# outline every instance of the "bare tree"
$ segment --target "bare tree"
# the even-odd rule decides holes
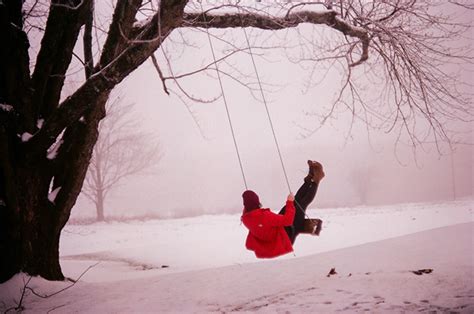
[[[288,41],[300,51],[297,61],[308,65],[334,67],[341,72],[340,90],[326,116],[330,116],[340,106],[347,108],[352,114],[370,124],[376,121],[388,129],[407,133],[415,145],[426,140],[426,132],[419,132],[417,125],[426,123],[434,140],[450,139],[444,124],[446,120],[472,121],[473,111],[469,94],[460,88],[463,83],[447,66],[472,63],[471,49],[453,42],[469,33],[472,21],[465,22],[452,8],[473,9],[468,1],[429,1],[425,0],[367,1],[356,0],[276,3],[272,1],[228,1],[203,3],[186,0],[143,1],[139,0],[118,0],[113,3],[106,22],[92,18],[99,2],[91,0],[34,0],[23,1],[5,0],[0,2],[0,105],[0,245],[1,259],[0,282],[20,271],[54,280],[64,279],[59,262],[59,237],[80,192],[98,135],[99,122],[105,117],[105,105],[113,88],[153,55],[159,47],[163,57],[157,63],[165,87],[174,87],[181,96],[199,100],[187,91],[182,82],[197,72],[216,73],[215,65],[181,72],[172,71],[178,52],[170,49],[181,43],[183,49],[194,49],[183,39],[186,32],[205,33],[237,53],[249,53],[248,46],[239,46],[228,36],[232,29],[260,31],[264,34],[275,34],[275,40],[286,32]],[[73,69],[73,57],[81,61],[85,76],[79,88],[65,98],[61,97],[65,80]],[[274,47],[265,45],[266,38],[254,32],[250,39],[254,54],[264,57],[266,49]],[[28,49],[30,45],[28,26],[40,32],[41,43],[33,52],[34,62],[30,63]],[[84,40],[82,58],[74,48],[81,35]],[[367,86],[360,77],[368,78],[383,87]],[[313,71],[308,81],[310,85],[316,81],[320,71]],[[36,9],[47,12],[47,18],[36,18]],[[376,98],[363,92],[364,87],[380,95]],[[219,64],[230,63],[228,59],[216,58]],[[230,73],[228,78],[237,78]]]
[[[125,179],[132,176],[142,174],[148,169],[156,164],[161,157],[161,153],[157,144],[153,143],[153,137],[140,130],[137,120],[132,118],[131,111],[134,105],[121,106],[121,96],[117,96],[107,103],[106,108],[107,116],[99,123],[99,135],[96,143],[94,147],[93,152],[87,172],[82,190],[82,194],[95,204],[97,217],[98,221],[104,221],[104,206],[108,195],[115,188]]]
[[[373,172],[368,162],[357,165],[351,169],[349,179],[353,186],[355,191],[358,198],[359,204],[363,205],[367,205],[368,200],[370,193],[370,188]]]

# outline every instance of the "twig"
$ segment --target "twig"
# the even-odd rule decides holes
[[[154,54],[151,54],[151,59],[154,66],[157,71],[161,81],[162,81],[163,88],[166,94],[169,95],[171,95],[170,94],[167,88],[166,84],[165,79],[157,61],[157,60]]]
[[[57,309],[65,306],[69,304],[67,303],[61,305],[51,308],[53,309],[48,310],[47,314],[48,312],[48,314]]]
[[[69,280],[73,282],[72,284],[64,288],[49,295],[41,295],[36,292],[31,288],[29,287],[24,287],[27,289],[32,292],[35,296],[42,298],[48,298],[58,294],[74,286],[90,269],[94,267],[100,263],[100,261],[88,267],[76,280],[70,279]]]
[[[63,7],[64,8],[72,10],[76,10],[80,7],[81,7],[84,1],[85,0],[81,0],[81,2],[75,6],[71,5],[64,4],[58,3],[52,3],[51,6]]]
[[[12,307],[5,310],[4,313],[7,313],[12,310],[19,311],[21,311],[23,308],[22,304],[26,292],[27,286],[31,280],[32,278],[32,276],[31,275],[26,283],[24,282],[24,285],[22,289],[22,293],[19,301],[16,307]],[[5,305],[5,304],[3,301],[2,303]],[[24,277],[23,280],[24,281]]]
[[[25,295],[26,289],[28,285],[32,278],[32,277],[31,275],[26,283],[24,281],[24,286],[22,290],[22,294],[17,308],[15,309],[17,310],[21,308],[22,307],[22,303]]]

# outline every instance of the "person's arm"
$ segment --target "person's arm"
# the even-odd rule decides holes
[[[288,196],[286,204],[286,209],[284,214],[282,215],[269,212],[268,213],[266,217],[266,223],[270,225],[271,226],[288,226],[293,224],[294,216],[295,214],[294,197],[292,193],[291,192]]]

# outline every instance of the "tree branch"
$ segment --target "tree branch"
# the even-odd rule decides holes
[[[136,15],[141,5],[142,0],[131,0],[129,1],[118,1],[113,15],[111,25],[110,25],[107,38],[103,48],[99,63],[101,68],[105,66],[111,62],[125,49],[129,42],[122,34],[128,35],[131,32]]]
[[[140,25],[131,25],[131,16],[124,11],[127,7],[135,11],[138,2],[128,2],[132,7],[128,7],[127,1],[119,1],[120,9],[115,11],[107,46],[101,57],[101,61],[90,79],[60,106],[53,116],[29,142],[35,143],[51,144],[68,124],[80,118],[94,98],[105,91],[109,91],[148,58],[161,44],[174,29],[192,27],[204,28],[253,27],[266,30],[276,30],[294,27],[304,23],[326,25],[351,39],[346,46],[339,46],[347,49],[346,55],[351,55],[355,47],[360,47],[360,57],[348,64],[350,68],[364,63],[369,57],[369,47],[377,45],[372,41],[377,40],[396,60],[389,62],[407,74],[411,73],[414,66],[418,66],[420,73],[410,78],[432,79],[427,84],[432,89],[418,90],[420,98],[409,98],[408,106],[415,104],[421,109],[420,101],[432,101],[428,98],[438,93],[445,93],[440,85],[441,81],[425,75],[431,66],[424,61],[417,65],[410,65],[411,53],[418,49],[422,49],[426,56],[435,55],[441,57],[441,37],[416,35],[420,26],[433,25],[434,29],[450,34],[443,27],[449,24],[442,19],[436,22],[423,7],[413,7],[413,1],[400,1],[400,9],[395,8],[393,4],[373,2],[372,6],[359,8],[352,1],[346,10],[347,20],[343,19],[331,10],[321,12],[299,11],[294,10],[289,14],[280,17],[262,13],[242,12],[219,14],[210,14],[214,9],[201,13],[183,13],[186,0],[163,0],[157,13]],[[411,85],[416,83],[418,79],[412,82],[400,82],[402,87],[417,88]],[[122,50],[112,47],[113,37],[120,42]],[[402,52],[398,43],[403,40],[404,47],[410,51],[410,55]],[[400,20],[395,18],[402,13],[408,16],[402,26]],[[404,97],[410,97],[408,89],[401,91]],[[411,32],[405,28],[405,24],[415,26]],[[361,26],[354,26],[358,23],[365,23]],[[124,14],[127,22],[123,22]],[[367,24],[368,20],[375,22]],[[438,100],[444,97],[436,96]]]
[[[152,54],[151,57],[152,62],[155,68],[156,69],[163,86],[163,89],[167,95],[171,95],[170,94],[167,88],[166,84],[165,79],[157,61],[157,60],[154,54]]]
[[[35,69],[32,76],[36,113],[46,119],[57,106],[59,102],[61,92],[65,78],[65,74],[71,61],[73,51],[80,29],[85,21],[85,17],[90,7],[91,0],[74,0],[72,4],[65,5],[62,0],[54,0],[51,5],[46,27],[44,35],[41,43],[41,47],[37,57]]]
[[[78,120],[92,104],[96,98],[105,93],[109,93],[112,89],[147,59],[160,45],[162,41],[150,41],[152,42],[140,43],[128,42],[125,48],[121,51],[105,65],[101,63],[94,70],[94,74],[73,94],[62,102],[62,104],[51,114],[50,118],[46,120],[44,125],[34,136],[31,140],[26,143],[27,146],[36,146],[38,152],[51,146],[62,131],[73,122]],[[160,33],[163,39],[167,37],[175,27],[181,23],[180,17],[183,13],[184,7],[187,1],[181,0],[159,2],[161,6],[160,13],[165,9],[166,14],[162,18],[159,12],[144,26],[141,28],[137,40],[145,40],[154,38]],[[108,60],[108,50],[113,48],[104,48],[104,50],[101,60]]]
[[[94,1],[90,1],[90,7],[88,11],[85,23],[83,39],[84,52],[85,78],[88,79],[92,75],[93,71],[93,65],[92,42],[93,17],[94,13]]]
[[[349,66],[355,66],[360,64],[367,60],[369,55],[369,45],[370,41],[368,31],[364,28],[355,26],[344,20],[338,17],[336,12],[330,10],[321,12],[304,11],[288,14],[284,17],[278,17],[253,13],[230,13],[221,15],[204,13],[184,13],[182,26],[189,27],[214,28],[247,27],[252,27],[267,30],[277,30],[295,27],[303,23],[320,24],[326,25],[342,33],[347,36],[357,38],[362,45],[362,53],[360,59]]]

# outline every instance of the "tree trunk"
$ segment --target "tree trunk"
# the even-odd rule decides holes
[[[53,226],[47,224],[48,217],[39,217],[34,223],[25,229],[26,224],[10,224],[3,226],[5,231],[11,237],[4,240],[12,241],[2,249],[2,271],[0,275],[0,282],[4,282],[20,271],[23,271],[31,275],[39,275],[48,280],[60,280],[64,279],[59,262],[59,242],[60,232],[57,227]],[[48,229],[49,225],[53,230]],[[21,237],[17,236],[22,232]]]
[[[23,192],[18,199],[19,215],[5,209],[2,214],[2,233],[0,249],[2,256],[2,266],[0,274],[0,281],[3,282],[19,271],[24,271],[31,275],[40,275],[46,279],[60,280],[64,278],[59,263],[59,237],[61,231],[54,206],[47,198],[48,190],[47,176],[41,166],[27,167],[20,161],[11,164],[19,177],[17,181],[17,190]]]
[[[108,97],[108,91],[96,99],[93,110],[85,115],[87,122],[82,122],[67,129],[62,139],[62,144],[58,151],[57,157],[50,160],[46,155],[32,159],[27,156],[38,154],[25,150],[15,133],[9,133],[9,140],[3,141],[6,136],[1,136],[4,132],[0,133],[0,147],[2,151],[0,173],[0,198],[2,202],[0,206],[0,254],[2,258],[0,262],[0,282],[7,280],[16,273],[23,271],[31,275],[39,275],[46,279],[53,280],[64,280],[59,261],[59,241],[61,231],[69,218],[70,213],[81,190],[84,178],[98,134],[98,124],[105,114],[105,103]],[[16,193],[5,193],[5,186]],[[12,141],[14,145],[5,145]],[[0,130],[6,131],[2,126]]]
[[[50,280],[64,280],[59,261],[59,240],[61,231],[67,222],[81,189],[98,134],[98,124],[105,115],[105,104],[112,89],[141,64],[154,52],[161,42],[156,40],[131,45],[119,30],[131,35],[135,15],[141,4],[140,0],[120,1],[113,18],[111,29],[116,31],[116,36],[108,35],[108,40],[103,51],[101,61],[92,71],[101,75],[93,75],[72,95],[60,103],[60,95],[76,41],[90,6],[90,0],[71,0],[67,6],[51,5],[46,28],[36,62],[34,73],[30,75],[29,44],[27,36],[22,27],[22,1],[4,1],[0,8],[0,42],[8,44],[0,50],[0,136],[0,283],[8,280],[15,274],[23,271],[31,275],[38,275]],[[186,0],[161,2],[162,39],[166,38],[172,30],[180,24]],[[157,33],[157,14],[153,20],[140,39],[146,40],[155,38]]]
[[[97,220],[98,221],[104,221],[105,216],[104,215],[104,199],[102,190],[99,189],[97,192],[97,196],[95,206],[96,204]]]

